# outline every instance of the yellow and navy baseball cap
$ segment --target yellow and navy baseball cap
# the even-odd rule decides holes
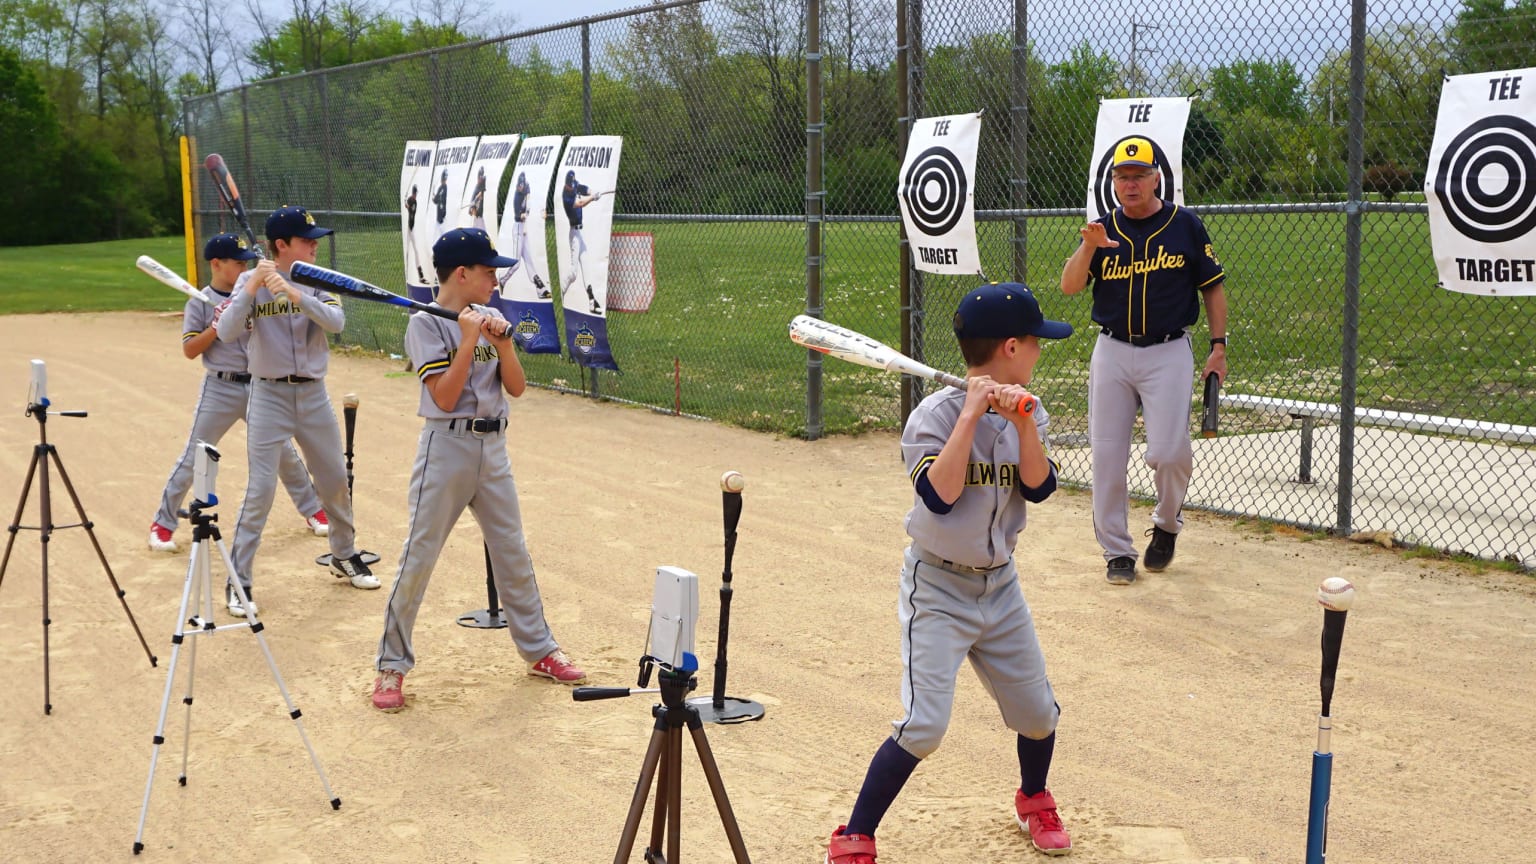
[[[260,257],[256,251],[252,249],[244,237],[233,233],[220,233],[211,237],[205,245],[203,253],[205,260],[225,259],[243,261],[253,260]]]
[[[1141,137],[1132,137],[1124,140],[1116,147],[1111,167],[1115,168],[1131,166],[1148,167],[1156,167],[1155,153],[1153,145],[1148,139]]]
[[[483,229],[461,228],[446,232],[433,244],[433,266],[438,269],[447,269],[480,265],[492,267],[512,267],[518,260],[498,254],[488,234]]]
[[[970,290],[961,299],[952,323],[958,339],[989,338],[1014,338],[1030,335],[1051,339],[1061,339],[1072,335],[1073,327],[1068,323],[1046,319],[1031,291],[1020,282],[989,283]]]
[[[313,216],[303,207],[285,205],[272,212],[266,220],[265,231],[269,241],[298,237],[308,239],[316,239],[334,233],[332,229],[320,227],[316,224]]]

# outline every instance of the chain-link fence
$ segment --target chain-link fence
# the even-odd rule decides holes
[[[625,136],[615,230],[652,233],[658,293],[648,313],[609,316],[610,341],[622,373],[595,373],[551,354],[524,357],[531,382],[802,437],[896,427],[924,385],[794,350],[783,334],[791,316],[808,310],[954,370],[962,365],[946,322],[968,280],[917,274],[904,267],[894,199],[905,129],[910,118],[985,110],[975,187],[983,265],[989,279],[1022,279],[1035,288],[1049,316],[1072,322],[1083,336],[1047,348],[1034,384],[1053,412],[1053,445],[1067,481],[1087,486],[1086,377],[1093,332],[1087,298],[1056,291],[1062,263],[1076,245],[1100,98],[1195,96],[1184,147],[1185,201],[1204,218],[1228,275],[1230,366],[1222,437],[1199,441],[1189,505],[1331,531],[1389,530],[1402,542],[1536,565],[1536,454],[1521,433],[1536,422],[1536,304],[1530,298],[1463,296],[1436,287],[1422,186],[1443,75],[1504,69],[1536,54],[1536,18],[1525,5],[1463,1],[1248,3],[1109,8],[1082,0],[682,0],[434,52],[259,83],[185,103],[196,153],[223,153],[257,214],[283,203],[302,203],[338,230],[321,261],[386,286],[401,286],[398,167],[405,140],[512,132]],[[405,320],[391,309],[348,301],[347,341],[398,354]],[[228,228],[210,190],[199,192],[199,231]],[[1149,496],[1151,476],[1133,457],[1132,491]]]

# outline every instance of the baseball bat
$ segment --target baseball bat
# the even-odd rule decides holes
[[[188,282],[169,268],[147,255],[141,255],[136,260],[136,265],[141,271],[160,282],[188,296],[209,305],[215,305],[212,300],[199,291]]]
[[[379,302],[429,314],[449,320],[457,321],[459,314],[450,310],[406,298],[349,275],[305,262],[295,260],[290,269],[290,276],[293,282],[374,302]],[[510,331],[511,322],[506,322],[504,333]]]
[[[942,371],[921,363],[878,341],[852,330],[806,315],[797,315],[789,324],[789,338],[798,345],[857,364],[933,380],[945,385],[963,390],[968,386],[967,379]],[[1038,399],[1032,395],[1019,404],[1019,414],[1031,414],[1039,404]]]
[[[347,482],[350,500],[352,495],[353,483],[353,450],[356,416],[360,400],[356,393],[346,393],[344,399],[345,453],[345,463]]]
[[[213,180],[219,195],[225,205],[232,213],[241,227],[253,249],[260,255],[264,256],[264,252],[255,235],[245,211],[238,188],[221,155],[215,153],[206,157],[204,163]]]
[[[1202,422],[1201,433],[1203,438],[1213,438],[1218,436],[1218,420],[1219,398],[1221,383],[1219,375],[1215,372],[1210,372],[1204,382]]]
[[[1326,853],[1328,813],[1331,790],[1331,703],[1347,611],[1325,609],[1321,642],[1322,658],[1320,685],[1322,709],[1319,716],[1318,743],[1313,758],[1305,864],[1325,864]]]

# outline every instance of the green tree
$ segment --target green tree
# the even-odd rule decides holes
[[[1255,109],[1268,116],[1298,121],[1306,115],[1306,92],[1302,79],[1290,60],[1275,61],[1240,61],[1215,67],[1209,71],[1209,101],[1214,112],[1221,116],[1234,116],[1246,110]]]
[[[1449,32],[1458,73],[1470,73],[1530,66],[1530,58],[1536,57],[1536,0],[1464,0],[1462,8],[1457,14]]]

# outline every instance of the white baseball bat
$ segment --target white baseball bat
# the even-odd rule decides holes
[[[860,365],[926,378],[962,390],[967,389],[967,379],[939,370],[919,362],[880,342],[857,332],[807,315],[798,315],[789,323],[789,336],[791,341],[804,347]],[[1019,403],[1020,414],[1032,414],[1039,400],[1031,395],[1027,401]]]
[[[141,271],[160,282],[208,305],[214,305],[212,300],[207,297],[175,272],[151,257],[146,255],[140,255],[136,261],[136,265]]]

